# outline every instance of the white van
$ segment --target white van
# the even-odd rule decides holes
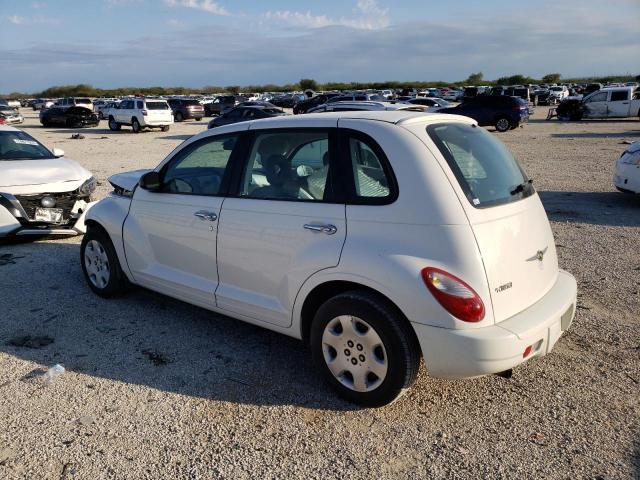
[[[238,123],[203,132],[185,141],[152,171],[136,171],[110,177],[114,191],[89,211],[80,256],[87,283],[96,294],[111,298],[133,283],[225,315],[307,341],[318,367],[341,396],[362,405],[377,406],[392,402],[415,381],[422,356],[430,375],[448,378],[464,378],[508,371],[524,362],[548,353],[573,320],[576,304],[576,281],[570,274],[559,269],[552,231],[540,200],[530,180],[504,145],[470,118],[445,114],[428,114],[402,111],[355,111],[301,115]]]

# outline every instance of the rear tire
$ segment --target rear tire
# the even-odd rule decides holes
[[[168,132],[170,130],[170,126],[166,125],[168,126],[162,126],[161,129],[162,132]]]
[[[495,127],[498,132],[504,132],[508,131],[511,125],[509,119],[505,117],[501,117],[496,120]]]
[[[141,131],[141,127],[139,121],[138,122],[137,118],[133,117],[132,120],[132,129],[134,133],[138,133]]]
[[[410,325],[388,302],[376,295],[363,291],[350,291],[338,295],[328,300],[318,309],[311,326],[310,345],[314,362],[338,395],[351,402],[368,407],[379,407],[393,402],[415,382],[420,364],[420,350]]]
[[[93,292],[101,297],[108,298],[121,294],[126,289],[127,283],[126,277],[122,271],[115,249],[107,233],[100,227],[93,226],[88,229],[82,240],[80,251],[80,258],[83,272],[88,285]]]
[[[202,117],[196,117],[195,120],[197,121],[201,121],[202,119]]]
[[[109,117],[108,124],[110,130],[114,131],[118,131],[121,129],[121,125],[117,122],[115,120],[113,117]]]

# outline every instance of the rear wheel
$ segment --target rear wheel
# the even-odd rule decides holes
[[[373,407],[382,406],[392,402],[414,383],[419,368],[420,356],[419,348],[409,325],[386,301],[368,292],[350,291],[333,297],[321,306],[315,316],[311,329],[310,344],[314,361],[328,381],[340,396],[359,405]]]
[[[108,124],[110,130],[114,131],[118,131],[121,129],[121,125],[115,121],[116,120],[112,117],[109,117]]]
[[[500,132],[506,132],[511,127],[509,119],[505,117],[500,117],[502,118],[497,119],[495,125],[496,130]]]
[[[161,129],[162,132],[168,132],[170,130],[170,126],[168,125],[166,126],[162,126]]]
[[[134,133],[138,133],[141,131],[141,127],[137,118],[133,117],[132,120],[132,129]]]
[[[102,297],[108,298],[119,294],[123,292],[127,284],[126,278],[120,267],[118,258],[112,243],[107,233],[101,227],[90,227],[84,236],[81,244],[80,253],[82,268],[86,281],[93,292]]]

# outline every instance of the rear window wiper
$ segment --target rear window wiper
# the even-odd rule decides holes
[[[533,183],[533,179],[530,179],[518,185],[512,190],[510,191],[510,195],[516,195],[516,194],[524,192],[527,187]]]

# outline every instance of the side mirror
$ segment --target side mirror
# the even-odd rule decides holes
[[[65,153],[64,150],[58,148],[54,148],[52,152],[55,158],[63,157]]]
[[[144,189],[152,192],[159,191],[161,186],[161,178],[159,172],[151,171],[144,174],[140,179],[138,183],[140,187]]]

